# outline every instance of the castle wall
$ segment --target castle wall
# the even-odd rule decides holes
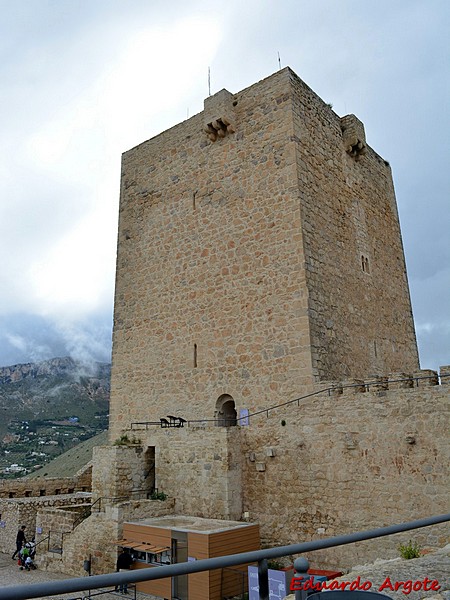
[[[146,448],[155,448],[155,488],[175,500],[175,509],[178,514],[202,516],[206,515],[222,519],[240,519],[242,514],[241,473],[242,465],[241,436],[238,428],[207,427],[199,423],[187,428],[167,428],[151,427],[147,432],[142,430],[137,431],[143,447],[111,446],[98,447],[94,449],[95,468],[93,482],[93,499],[101,498],[101,505],[107,505],[138,493],[145,497],[138,474],[145,472],[144,458]]]
[[[117,547],[113,542],[118,539],[119,524],[115,521],[108,519],[104,513],[94,513],[73,530],[72,515],[60,510],[46,511],[40,512],[39,517],[43,525],[43,536],[50,534],[51,541],[62,548],[62,554],[40,551],[37,555],[37,563],[39,568],[63,573],[68,575],[80,577],[88,575],[84,569],[84,561],[91,560],[91,574],[98,574],[115,571],[115,562],[117,558]]]
[[[450,385],[429,385],[430,380],[416,380],[420,387],[401,387],[405,382],[372,385],[364,392],[365,386],[344,388],[341,393],[324,393],[302,400],[300,404],[274,410],[268,418],[264,415],[251,418],[251,426],[242,430],[246,461],[243,474],[244,488],[244,509],[251,521],[260,522],[263,543],[274,545],[292,543],[369,529],[448,512],[448,475],[450,471],[450,453],[448,441],[450,422]],[[313,553],[310,558],[316,564],[345,567],[379,557],[396,557],[399,542],[412,538],[424,544],[441,545],[447,543],[450,530],[448,524],[372,541]]]
[[[40,497],[31,497],[11,499],[0,499],[0,520],[2,524],[0,527],[0,552],[12,553],[16,545],[15,541],[18,529],[21,525],[26,525],[26,539],[30,540],[34,537],[38,540],[37,528],[43,527],[38,518],[39,511],[60,508],[78,507],[88,504],[91,498],[90,494],[86,493],[76,493],[72,494]],[[63,531],[63,529],[58,529],[58,531]]]
[[[48,536],[50,531],[54,530],[53,540],[62,542],[62,554],[46,552],[41,548],[38,554],[38,563],[41,568],[78,577],[87,575],[83,568],[85,560],[91,560],[91,575],[115,572],[119,549],[116,542],[123,537],[123,523],[130,520],[149,518],[172,514],[174,507],[174,499],[168,499],[164,501],[138,500],[124,502],[114,505],[104,505],[101,510],[97,510],[73,529],[69,514],[62,510],[46,510],[38,514],[43,530],[41,537]],[[57,537],[57,532],[67,532],[62,536]]]
[[[449,385],[435,385],[435,378],[395,382],[371,380],[346,388],[337,387],[335,392],[326,392],[301,400],[299,407],[295,404],[250,418],[250,426],[229,428],[236,440],[230,446],[237,448],[237,436],[241,436],[238,466],[242,469],[241,486],[232,488],[242,493],[242,516],[260,524],[264,545],[281,545],[358,531],[443,513],[447,510],[448,480],[450,461],[447,433],[450,423]],[[152,443],[157,444],[156,476],[160,489],[176,497],[176,512],[211,517],[218,516],[228,518],[224,508],[224,486],[218,483],[227,479],[226,464],[214,463],[223,448],[223,429],[211,427],[202,432],[189,428],[151,433]],[[448,526],[442,525],[406,534],[314,553],[310,557],[314,564],[342,568],[380,556],[395,557],[399,543],[412,537],[424,545],[444,545],[449,533]],[[428,377],[430,372],[421,372],[417,377]],[[319,385],[318,390],[336,384]]]
[[[206,428],[197,425],[189,428],[154,431],[149,438],[151,444],[156,444],[156,477],[157,487],[175,499],[175,509],[178,514],[198,516],[206,516],[219,519],[240,519],[242,515],[242,490],[243,484],[241,480],[242,461],[241,437],[238,428]]]
[[[114,445],[112,446],[98,446],[93,449],[93,460],[96,468],[93,470],[92,487],[93,499],[95,503],[98,498],[102,498],[101,502],[107,504],[113,502],[123,501],[135,495],[140,498],[145,498],[153,489],[153,480],[149,481],[148,476],[149,467],[142,446],[138,445],[129,446],[125,445]]]
[[[318,380],[349,377],[365,377],[372,374],[419,369],[418,355],[399,223],[390,166],[365,143],[364,125],[352,115],[340,119],[326,103],[295,75],[291,73],[293,112],[302,229],[303,233],[314,373]],[[360,139],[362,155],[351,155],[345,143],[347,129],[356,127],[355,140]]]
[[[92,469],[90,468],[83,471],[82,473],[71,478],[48,478],[46,477],[29,479],[25,478],[0,480],[0,498],[9,498],[40,497],[64,494],[72,494],[78,492],[89,492],[91,488]]]
[[[434,371],[419,371],[412,374],[398,373],[392,378],[385,377],[316,384],[315,393],[296,402],[249,417],[249,425],[224,428],[209,422],[188,424],[183,428],[161,429],[154,425],[141,432],[144,446],[151,444],[156,447],[156,480],[158,488],[175,499],[175,513],[215,518],[247,519],[260,523],[262,540],[265,545],[282,545],[370,529],[443,513],[448,509],[448,474],[450,470],[450,453],[447,434],[450,424],[450,393],[449,368],[441,368],[441,385]],[[440,525],[400,535],[313,553],[310,558],[315,565],[343,568],[381,556],[396,557],[399,543],[412,537],[423,545],[444,545],[450,532],[449,525]]]

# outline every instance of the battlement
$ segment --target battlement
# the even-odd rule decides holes
[[[425,388],[442,385],[450,385],[450,366],[441,366],[439,372],[432,370],[419,370],[412,373],[398,372],[385,375],[375,375],[366,379],[351,379],[340,382],[320,382],[320,389],[325,389],[332,395],[363,393],[370,392],[383,392],[404,389]]]
[[[0,481],[0,499],[13,499],[54,496],[72,494],[79,492],[91,492],[91,487],[92,469],[88,468],[78,475],[68,478],[48,478],[50,477],[34,478],[4,479]]]

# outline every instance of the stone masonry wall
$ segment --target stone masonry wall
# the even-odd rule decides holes
[[[222,394],[231,395],[238,409],[254,410],[272,397],[280,401],[307,390],[312,380],[361,376],[419,367],[392,179],[387,164],[366,145],[362,122],[350,115],[342,120],[289,69],[285,69],[234,95],[225,90],[205,100],[205,111],[132,149],[123,155],[116,286],[110,428],[112,441],[134,421],[156,421],[167,413],[189,418],[196,412],[212,419]]]
[[[101,497],[103,503],[116,502],[121,499],[131,498],[135,495],[145,498],[147,493],[151,493],[153,486],[153,481],[149,482],[146,468],[144,451],[141,445],[127,446],[113,446],[96,446],[93,451],[93,458],[95,467],[93,471],[92,489],[94,502]]]
[[[174,499],[167,499],[166,501],[150,500],[141,500],[125,502],[113,505],[106,505],[103,510],[94,512],[69,533],[64,535],[61,555],[50,553],[39,553],[39,567],[79,577],[87,574],[83,567],[85,559],[91,561],[91,575],[114,572],[119,549],[116,542],[123,537],[123,522],[166,515],[173,513],[174,505]],[[64,522],[64,515],[54,513],[48,516],[53,519],[52,528],[58,523],[60,528],[65,527],[68,532],[68,524]]]
[[[450,452],[448,438],[450,423],[450,385],[429,385],[433,380],[424,379],[414,382],[415,387],[403,387],[405,382],[371,385],[368,392],[363,382],[357,387],[343,388],[342,393],[322,394],[303,399],[299,407],[295,404],[252,418],[250,428],[241,428],[246,459],[243,476],[244,486],[244,511],[248,511],[250,521],[260,522],[263,542],[270,545],[292,543],[369,529],[448,512],[448,475],[450,471]],[[313,553],[310,558],[317,564],[346,567],[381,556],[396,557],[398,544],[412,537],[425,545],[442,546],[448,541],[450,529],[447,524],[395,536]]]
[[[242,485],[241,481],[242,455],[240,433],[237,428],[204,428],[198,426],[179,429],[156,430],[148,439],[149,443],[156,444],[156,481],[158,489],[175,498],[175,509],[178,514],[194,515],[220,519],[240,519],[242,515]]]
[[[0,480],[0,498],[42,497],[63,494],[71,494],[77,492],[89,492],[91,488],[91,469],[89,468],[81,473],[81,474],[71,478],[48,478],[30,479],[24,478],[9,480]]]
[[[37,536],[36,529],[42,526],[37,516],[41,510],[49,510],[64,507],[75,507],[89,503],[91,497],[89,493],[74,493],[76,494],[39,497],[24,498],[9,500],[0,500],[0,520],[2,524],[0,528],[0,552],[11,552],[15,547],[15,542],[18,529],[22,525],[26,525],[26,537],[29,541],[32,537]]]
[[[143,448],[138,449],[124,446],[97,447],[94,452],[96,466],[93,478],[93,490],[94,500],[100,497],[102,505],[112,503],[108,498],[121,497],[133,497],[133,481],[130,473],[138,474],[144,471],[144,449],[153,446],[156,450],[155,470],[156,474],[155,486],[158,490],[175,499],[177,513],[228,519],[240,518],[242,514],[241,476],[242,462],[242,454],[240,446],[240,434],[238,428],[207,428],[199,423],[189,428],[165,428],[153,427],[146,433],[142,431],[137,432],[142,439]]]
[[[342,119],[291,71],[294,130],[298,171],[298,185],[304,246],[314,373],[318,379],[362,377],[404,369],[409,371],[419,369],[418,355],[403,250],[390,165],[365,144],[363,124],[352,115]],[[347,151],[343,129],[350,119],[359,125],[364,153],[358,157]]]
[[[230,393],[239,409],[256,407],[273,392],[284,398],[311,383],[310,344],[295,144],[292,138],[292,106],[289,69],[233,96],[235,133],[225,133],[214,142],[205,131],[202,113],[123,154],[116,290],[110,425],[111,441],[135,421],[153,421],[172,413],[188,419],[194,412],[213,419],[219,396]],[[208,99],[208,116],[223,111],[222,94]]]
[[[441,368],[441,385],[434,371],[418,371],[412,374],[399,373],[386,377],[316,384],[316,394],[282,407],[250,417],[250,426],[220,428],[209,422],[188,424],[183,428],[160,429],[157,425],[142,437],[142,444],[156,447],[156,486],[176,500],[175,513],[221,518],[246,519],[260,523],[263,542],[268,545],[280,545],[368,529],[443,513],[447,510],[448,478],[450,459],[447,433],[450,425],[450,368]],[[344,567],[380,556],[396,556],[399,541],[407,541],[412,535],[424,545],[441,545],[450,532],[449,526],[441,525],[406,534],[314,553],[312,559],[316,565]]]

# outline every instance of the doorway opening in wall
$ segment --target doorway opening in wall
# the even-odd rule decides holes
[[[228,427],[237,425],[237,413],[234,400],[231,395],[226,394],[222,394],[218,399],[216,403],[216,410],[215,417],[217,420],[217,425],[221,427]]]
[[[155,446],[149,446],[145,452],[144,457],[144,478],[143,487],[146,492],[148,498],[155,490]]]

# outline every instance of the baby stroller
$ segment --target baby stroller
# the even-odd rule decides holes
[[[31,556],[28,556],[25,560],[25,564],[24,566],[25,570],[29,571],[34,570],[37,568]]]

